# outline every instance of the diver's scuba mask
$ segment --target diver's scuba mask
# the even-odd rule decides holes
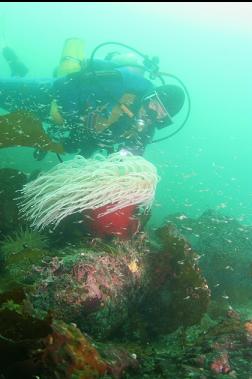
[[[173,123],[172,118],[160,97],[157,92],[158,91],[154,91],[153,93],[149,95],[144,97],[143,101],[143,105],[148,115],[157,128],[161,128],[165,126],[166,126],[167,122],[169,122],[169,124]]]

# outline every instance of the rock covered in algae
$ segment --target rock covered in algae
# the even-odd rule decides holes
[[[28,229],[21,229],[16,232],[9,235],[0,242],[0,249],[2,264],[2,275],[0,280],[1,286],[5,280],[6,281],[14,280],[15,282],[25,283],[28,277],[30,283],[35,279],[36,273],[33,269],[35,265],[41,262],[49,253],[48,239],[43,234]],[[35,273],[33,279],[31,273]]]
[[[116,247],[111,245],[107,245],[104,250],[102,245],[97,248],[77,247],[79,248],[70,247],[61,252],[61,256],[53,257],[52,259],[37,267],[37,271],[39,279],[36,284],[37,289],[32,300],[35,305],[43,309],[52,309],[56,317],[69,322],[73,322],[77,323],[79,327],[97,337],[105,337],[110,334],[115,327],[128,317],[128,305],[137,294],[137,290],[143,285],[144,278],[143,271],[141,253],[139,254],[130,243],[117,241]]]
[[[32,301],[37,307],[44,309],[51,309],[57,317],[70,322],[75,322],[82,329],[98,339],[115,338],[139,338],[145,340],[175,329],[181,325],[191,325],[198,322],[206,310],[210,295],[208,287],[197,266],[197,259],[186,241],[172,234],[169,228],[165,227],[159,231],[161,244],[158,249],[140,238],[141,242],[131,241],[115,241],[106,245],[83,247],[65,249],[60,255],[37,267],[38,277],[36,288]]]
[[[17,229],[21,225],[25,223],[20,220],[18,208],[16,199],[18,195],[17,191],[20,190],[27,181],[26,175],[23,173],[14,169],[6,168],[0,170],[0,181],[1,185],[0,198],[0,238],[2,238],[9,233]]]
[[[27,299],[26,295],[22,288],[18,287],[8,292],[0,294],[0,352],[1,356],[0,365],[0,377],[6,379],[21,378],[30,379],[37,377],[44,379],[71,379],[75,378],[84,379],[93,379],[102,377],[107,373],[113,375],[109,377],[118,379],[122,377],[124,370],[131,368],[136,368],[136,362],[127,351],[126,349],[111,345],[99,345],[99,348],[105,358],[102,357],[95,343],[86,335],[82,334],[80,330],[73,324],[68,324],[62,321],[54,319],[50,313],[43,317],[39,317]]]
[[[150,252],[149,256],[147,269],[149,281],[148,291],[142,302],[142,313],[145,320],[155,320],[152,324],[149,321],[149,333],[152,335],[166,333],[172,331],[181,326],[189,326],[198,323],[205,313],[207,309],[210,299],[210,292],[207,283],[198,266],[198,257],[186,240],[181,236],[177,230],[169,225],[165,225],[156,231],[157,240],[160,247]]]
[[[251,301],[252,285],[251,276],[252,278],[252,228],[242,224],[233,217],[225,216],[214,211],[208,210],[199,217],[195,219],[189,218],[184,215],[174,215],[169,217],[169,222],[177,227],[177,228],[191,244],[193,248],[200,255],[199,265],[203,272],[211,289],[213,298],[220,300],[221,299],[239,304],[243,304]]]

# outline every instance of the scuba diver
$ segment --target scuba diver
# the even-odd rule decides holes
[[[54,78],[42,80],[33,80],[25,78],[0,79],[0,107],[10,112],[21,112],[16,114],[15,124],[19,116],[22,125],[22,112],[29,112],[30,122],[34,119],[50,124],[45,133],[43,128],[38,136],[47,142],[36,145],[35,158],[42,159],[48,149],[57,153],[78,153],[87,158],[97,151],[104,150],[108,153],[115,152],[123,148],[139,155],[143,155],[146,145],[151,143],[156,129],[161,129],[173,124],[173,118],[183,107],[185,100],[185,92],[179,86],[165,84],[155,87],[152,81],[145,77],[145,71],[149,72],[153,75],[159,71],[155,60],[151,60],[142,55],[145,60],[142,65],[131,55],[125,57],[117,52],[107,55],[104,60],[94,58],[97,50],[108,43],[101,44],[94,50],[89,60],[84,60],[84,46],[82,40],[73,38],[66,40],[59,66],[54,72]],[[9,144],[15,143],[10,131]],[[37,136],[34,136],[28,146],[32,145]],[[20,77],[25,75],[21,69]],[[10,61],[6,58],[13,72]],[[2,147],[7,146],[2,143]]]

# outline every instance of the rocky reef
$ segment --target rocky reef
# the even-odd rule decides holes
[[[184,239],[173,235],[169,228],[164,228],[157,231],[159,245],[154,247],[147,239],[146,235],[142,234],[131,241],[123,241],[115,240],[106,244],[100,240],[94,240],[76,247],[72,246],[58,251],[56,255],[35,266],[37,276],[31,301],[38,309],[51,310],[57,318],[76,323],[84,331],[101,340],[121,338],[146,340],[175,329],[181,325],[191,325],[198,322],[206,310],[208,305],[210,294],[207,284],[197,266],[197,257]]]
[[[17,229],[19,227],[25,224],[24,220],[22,221],[19,216],[18,208],[17,204],[18,190],[20,190],[27,181],[27,178],[25,174],[21,172],[14,169],[6,168],[4,169],[0,169],[0,181],[1,185],[0,198],[0,240]]]
[[[245,304],[251,302],[252,296],[252,227],[243,225],[234,218],[222,215],[211,210],[207,210],[199,218],[193,219],[178,214],[170,216],[167,221],[170,225],[174,225],[185,237],[192,247],[199,255],[199,266],[204,274],[211,290],[213,299],[216,299],[237,304]]]
[[[251,304],[252,229],[232,218],[208,211],[196,219],[177,214],[170,216],[162,227],[152,232],[142,228],[131,240],[121,240],[117,238],[103,239],[87,234],[77,216],[66,219],[56,230],[48,230],[44,233],[34,232],[19,219],[15,198],[20,187],[27,178],[18,172],[2,171],[5,189],[9,186],[9,190],[2,193],[2,209],[0,221],[3,225],[0,248],[1,264],[0,319],[0,379],[20,378],[31,379],[37,377],[41,379],[146,378],[207,379],[224,378],[250,379],[252,375],[251,355],[252,331],[252,322],[248,312],[242,312]]]

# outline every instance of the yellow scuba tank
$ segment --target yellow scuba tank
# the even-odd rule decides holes
[[[56,77],[60,77],[68,74],[80,71],[84,60],[84,53],[85,45],[83,40],[78,38],[70,38],[65,41],[60,61],[58,68],[56,70]]]
[[[55,77],[60,77],[76,72],[80,71],[83,65],[84,60],[85,56],[85,44],[83,40],[79,38],[70,38],[65,41],[62,52],[60,62],[54,73]],[[56,101],[54,100],[51,105],[50,115],[54,123],[60,125],[64,124],[64,120],[59,111]]]

